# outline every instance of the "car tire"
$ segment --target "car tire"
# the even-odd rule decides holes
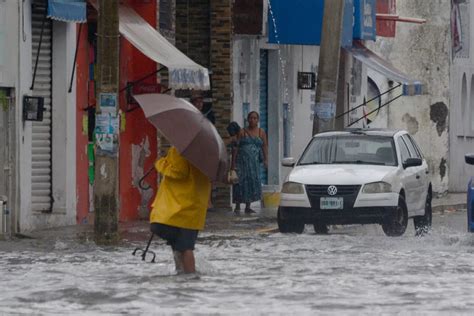
[[[312,226],[314,226],[314,230],[316,234],[324,235],[328,234],[328,226],[326,224],[322,223],[316,223]]]
[[[428,192],[425,205],[425,214],[421,216],[416,216],[413,218],[416,236],[423,236],[427,234],[431,230],[432,224],[432,197],[430,192]]]
[[[406,230],[408,222],[408,213],[406,203],[404,197],[400,195],[398,205],[394,214],[385,220],[382,224],[382,228],[384,232],[387,236],[393,237],[397,237],[403,235]]]
[[[278,209],[277,216],[277,220],[279,231],[282,233],[295,233],[299,234],[303,233],[305,227],[305,223],[294,220],[285,220],[281,218],[280,209]]]

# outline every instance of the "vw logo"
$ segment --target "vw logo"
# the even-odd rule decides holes
[[[337,190],[336,186],[332,185],[328,187],[327,191],[329,195],[333,196],[337,194]]]

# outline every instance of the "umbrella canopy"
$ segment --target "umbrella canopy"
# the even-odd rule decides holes
[[[181,154],[213,181],[225,182],[228,167],[228,161],[226,149],[222,139],[213,125],[203,114],[190,103],[185,100],[163,94],[143,94],[134,96],[134,97],[144,111],[146,117],[172,145],[176,147]]]

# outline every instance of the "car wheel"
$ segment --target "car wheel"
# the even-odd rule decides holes
[[[406,203],[404,197],[400,195],[398,205],[396,209],[395,213],[382,223],[382,227],[385,234],[391,237],[395,237],[403,235],[406,229],[408,222],[408,215]]]
[[[414,224],[416,236],[422,236],[426,234],[431,230],[432,222],[432,204],[431,206],[432,198],[430,191],[427,195],[425,206],[425,214],[421,216],[415,216],[414,219]]]
[[[280,209],[278,209],[277,216],[277,220],[279,231],[282,233],[295,233],[299,234],[303,233],[305,224],[302,222],[297,221],[293,220],[285,220],[281,218]]]
[[[326,224],[322,223],[316,223],[312,226],[314,226],[314,230],[316,234],[320,234],[324,235],[328,234],[328,226]]]

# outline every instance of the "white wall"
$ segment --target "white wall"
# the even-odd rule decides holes
[[[451,98],[450,125],[450,148],[449,191],[466,191],[467,185],[469,178],[474,176],[474,167],[467,165],[464,161],[464,154],[474,152],[474,58],[474,41],[472,38],[474,27],[474,6],[471,1],[468,5],[470,14],[470,20],[468,24],[470,27],[468,34],[470,39],[469,46],[469,56],[465,56],[461,58],[453,58],[450,70],[450,94]],[[465,78],[465,85],[463,88],[463,78]]]
[[[76,33],[76,25],[59,22],[55,22],[53,29],[54,36],[53,49],[53,119],[55,120],[53,128],[53,193],[55,200],[52,213],[34,213],[31,209],[31,156],[32,122],[23,122],[21,104],[24,95],[33,95],[30,89],[32,78],[31,10],[31,1],[8,1],[11,8],[9,26],[9,32],[14,32],[17,36],[16,45],[11,45],[14,52],[11,56],[18,56],[20,62],[15,65],[15,80],[17,106],[16,111],[16,124],[17,154],[18,159],[17,174],[18,181],[17,190],[19,195],[15,210],[20,231],[26,231],[37,229],[74,224],[76,215],[76,163],[75,140],[75,85],[73,85],[73,92],[68,95],[67,90],[73,63]]]

